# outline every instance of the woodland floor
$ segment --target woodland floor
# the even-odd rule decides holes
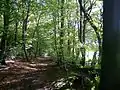
[[[34,62],[26,62],[18,59],[13,61],[14,60],[9,60],[5,62],[7,62],[7,66],[1,66],[0,69],[0,90],[54,90],[49,88],[51,88],[51,83],[55,81],[60,78],[65,77],[65,74],[63,74],[63,71],[59,69],[52,59],[43,57],[45,58],[38,57]]]

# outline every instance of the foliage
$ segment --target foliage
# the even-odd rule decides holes
[[[78,67],[76,68],[89,68],[100,69],[100,59],[102,36],[102,27],[103,29],[102,20],[102,1],[96,0],[7,0],[1,0],[0,3],[0,48],[1,50],[0,55],[5,54],[7,58],[8,57],[16,58],[19,57],[23,57],[32,62],[32,58],[42,56],[46,56],[46,55],[54,57],[57,63],[60,63],[60,66],[64,65],[71,68],[70,64],[75,64],[71,66],[73,67],[72,68]],[[0,56],[0,62],[4,59],[3,56]],[[81,3],[79,2],[82,1]],[[4,21],[7,20],[6,22]]]

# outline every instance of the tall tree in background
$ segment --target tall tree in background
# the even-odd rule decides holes
[[[53,12],[53,18],[54,28],[53,33],[54,31],[54,50],[56,53],[55,52],[56,56],[58,56],[58,52],[57,49],[58,51],[57,42],[57,13]]]
[[[67,32],[67,36],[70,37],[70,18],[71,16],[69,12],[69,10],[70,9],[66,10],[67,16],[67,29],[68,27]],[[69,57],[71,53],[71,47],[70,46],[71,42],[69,38],[68,37],[67,45],[67,49]],[[69,7],[69,6],[68,4],[67,7],[68,9]],[[67,0],[67,3],[70,1]]]
[[[24,16],[25,12],[24,10],[23,13],[23,21],[22,32],[23,46],[24,53],[27,60],[28,62],[28,58],[26,48],[26,37],[27,31],[26,33],[27,29],[27,26],[28,20],[30,9],[30,2],[32,1],[29,0],[25,1],[25,3],[27,8],[26,12],[26,16]],[[24,0],[23,2],[23,8],[24,6]]]
[[[19,11],[18,4],[17,0],[14,1],[16,7],[15,10],[15,16],[16,14],[15,22],[15,26],[14,39],[14,44],[16,48],[17,45],[17,41],[18,29],[19,22],[18,13]]]
[[[86,8],[85,5],[85,0],[84,1],[80,0],[80,2],[82,5],[80,7],[80,27],[78,33],[79,31],[78,37],[79,35],[80,42],[82,45],[80,49],[82,57],[81,58],[80,64],[84,67],[85,65],[85,45],[84,47],[85,43],[85,35],[86,23],[86,19],[82,11],[82,7],[83,5],[84,9]]]
[[[61,7],[60,11],[61,15],[60,16],[60,22],[61,20],[60,25],[60,36],[59,34],[60,38],[60,43],[59,41],[60,46],[59,57],[59,61],[64,60],[64,52],[63,47],[64,41],[63,43],[64,39],[63,40],[64,36],[64,0],[60,0],[60,9]]]
[[[94,23],[92,18],[87,11],[88,10],[85,10],[84,6],[83,6],[81,1],[83,0],[79,0],[79,5],[80,3],[81,10],[84,14],[84,16],[94,30],[95,33],[97,38],[98,43],[99,47],[98,45],[99,49],[99,61],[98,61],[99,63],[101,59],[102,49],[102,41],[101,36],[99,32],[100,30],[99,29]],[[91,6],[92,6],[91,4],[90,9],[92,9]],[[88,9],[89,9],[89,8],[88,7]]]
[[[5,64],[5,57],[6,47],[7,39],[7,35],[9,27],[9,24],[10,20],[9,22],[10,16],[10,0],[4,0],[4,8],[3,17],[4,21],[3,19],[4,23],[4,28],[1,40],[0,49],[0,60],[1,64]]]

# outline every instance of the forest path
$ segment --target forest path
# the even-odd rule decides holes
[[[48,57],[44,58],[42,57],[41,59],[39,56],[35,62],[23,62],[20,60],[16,60],[12,61],[12,60],[7,61],[7,66],[3,68],[0,68],[0,90],[51,90],[53,89],[50,89],[51,85],[52,82],[56,81],[56,80],[65,76],[62,71],[62,70],[59,69],[53,60]]]

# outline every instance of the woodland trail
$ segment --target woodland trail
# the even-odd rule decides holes
[[[24,62],[20,60],[16,60],[12,61],[13,60],[7,61],[7,66],[3,68],[0,68],[0,90],[54,90],[49,88],[51,88],[51,83],[55,81],[60,78],[64,77],[65,76],[62,71],[63,70],[60,70],[52,59],[48,58],[40,58],[39,56],[35,62]]]

